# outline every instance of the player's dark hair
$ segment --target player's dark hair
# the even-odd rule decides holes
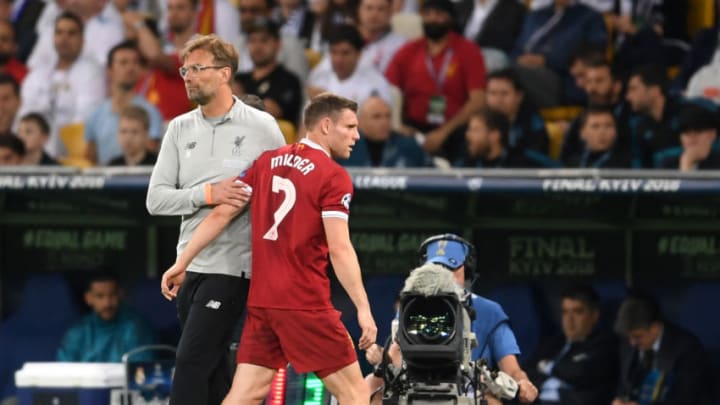
[[[322,118],[329,117],[334,122],[336,122],[339,114],[346,109],[356,112],[358,107],[356,102],[346,98],[330,93],[323,93],[314,97],[304,111],[304,126],[309,130],[315,126]]]

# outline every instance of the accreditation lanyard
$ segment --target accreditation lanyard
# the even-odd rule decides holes
[[[442,94],[442,87],[447,74],[448,69],[454,53],[452,49],[450,49],[445,52],[445,54],[441,68],[439,73],[436,71],[430,55],[426,55],[425,61],[428,72],[434,81],[436,85],[437,94]]]
[[[592,167],[598,168],[605,164],[609,160],[612,155],[612,148],[598,158],[592,165]],[[582,168],[588,167],[588,163],[590,155],[589,149],[585,149],[581,159],[580,166]]]

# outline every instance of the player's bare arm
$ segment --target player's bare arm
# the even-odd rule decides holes
[[[234,218],[244,211],[250,198],[250,193],[239,206],[235,205],[223,204],[216,206],[212,211],[200,224],[192,236],[189,242],[174,264],[163,275],[161,282],[161,293],[169,300],[176,298],[177,293],[185,278],[185,271],[197,254],[215,239],[227,226]]]
[[[327,239],[330,259],[339,281],[353,302],[358,312],[358,320],[362,333],[358,345],[363,350],[369,349],[376,340],[377,329],[371,313],[369,302],[363,284],[358,260],[350,239],[347,221],[339,218],[323,218],[323,224]]]

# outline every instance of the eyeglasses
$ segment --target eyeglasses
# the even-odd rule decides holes
[[[229,66],[226,65],[216,66],[193,65],[187,67],[182,65],[178,70],[181,77],[184,78],[190,73],[194,74],[198,74],[202,71],[209,69],[221,69]]]

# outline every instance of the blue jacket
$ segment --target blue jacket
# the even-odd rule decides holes
[[[109,322],[102,319],[94,312],[84,317],[77,323],[69,329],[64,337],[57,354],[57,361],[74,362],[120,362],[123,354],[137,347],[155,343],[153,334],[148,326],[139,316],[125,308],[121,305],[114,319]]]
[[[419,146],[414,138],[404,136],[393,131],[384,146],[382,152],[379,167],[405,168],[406,167],[427,167],[432,166],[432,158]],[[349,159],[337,161],[344,167],[372,167],[373,165],[367,140],[364,135],[360,132],[360,138],[355,145]]]
[[[542,54],[545,58],[547,67],[558,73],[564,74],[568,69],[572,52],[581,44],[605,46],[607,42],[607,34],[605,24],[602,15],[586,6],[581,4],[575,4],[566,7],[560,21],[530,49],[526,49],[526,45],[533,35],[537,31],[551,19],[555,13],[554,5],[539,9],[527,15],[520,35],[517,41],[512,55],[514,59],[525,53]]]

